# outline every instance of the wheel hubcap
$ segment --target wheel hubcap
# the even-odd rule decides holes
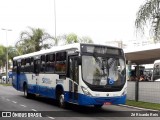
[[[63,106],[64,104],[64,95],[60,95],[60,106]]]

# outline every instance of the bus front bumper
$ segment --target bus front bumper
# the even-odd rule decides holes
[[[99,97],[87,96],[83,94],[79,94],[79,98],[78,101],[79,105],[101,105],[109,103],[114,105],[121,104],[125,104],[126,102],[126,95],[122,96],[114,97]]]

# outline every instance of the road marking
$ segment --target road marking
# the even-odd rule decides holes
[[[142,110],[155,111],[159,111],[157,110],[156,110],[144,108],[137,107],[128,105],[119,104],[119,106],[121,106],[131,108]]]
[[[55,119],[55,118],[48,116],[47,117],[51,119]]]
[[[30,110],[35,111],[36,111],[38,110],[32,109]]]
[[[10,101],[10,99],[5,99],[8,101]]]
[[[18,103],[16,101],[12,101],[14,103]]]
[[[24,107],[28,107],[22,104],[20,104],[20,106]]]

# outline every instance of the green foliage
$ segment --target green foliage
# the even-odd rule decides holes
[[[126,104],[129,105],[139,107],[145,108],[149,109],[160,110],[160,104],[154,103],[144,102],[138,101],[138,102],[131,100],[127,100]]]
[[[93,43],[92,39],[90,37],[86,36],[85,36],[81,38],[80,38],[79,42],[82,43]]]
[[[7,55],[6,57],[7,53],[7,48],[2,45],[0,45],[0,67],[4,67],[6,63]],[[15,47],[9,46],[8,49],[8,59],[10,60],[14,59],[12,58],[19,55],[19,54]]]
[[[10,60],[13,60],[14,57],[20,55],[16,48],[11,46],[9,46],[8,49],[8,56]]]
[[[6,48],[4,46],[0,45],[0,66],[5,66],[6,58]]]
[[[54,38],[43,30],[39,28],[35,28],[27,27],[30,29],[27,31],[22,31],[20,35],[20,40],[16,43],[16,47],[20,54],[25,54],[33,52],[39,51],[43,49],[47,49],[53,46],[53,42]]]
[[[71,34],[63,35],[60,37],[59,38],[59,42],[60,40],[63,41],[64,44],[68,44],[77,43],[93,43],[92,39],[90,37],[86,36],[79,37],[79,36],[74,33],[69,33]]]
[[[70,34],[68,34],[66,38],[66,44],[77,43],[78,43],[78,36],[76,34],[72,33]]]
[[[145,30],[144,29],[148,22],[149,22],[151,26],[151,30],[150,30],[155,40],[155,41],[159,41],[160,39],[160,16],[159,5],[160,7],[159,2],[160,4],[159,0],[146,0],[145,4],[141,5],[140,9],[138,10],[137,15],[135,22],[135,26],[138,32],[142,32],[143,35]]]

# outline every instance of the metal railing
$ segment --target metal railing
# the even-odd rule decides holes
[[[127,94],[127,99],[130,100],[141,101],[145,102],[158,103],[160,104],[160,82],[138,82],[138,88],[136,82],[137,81],[128,81]]]

